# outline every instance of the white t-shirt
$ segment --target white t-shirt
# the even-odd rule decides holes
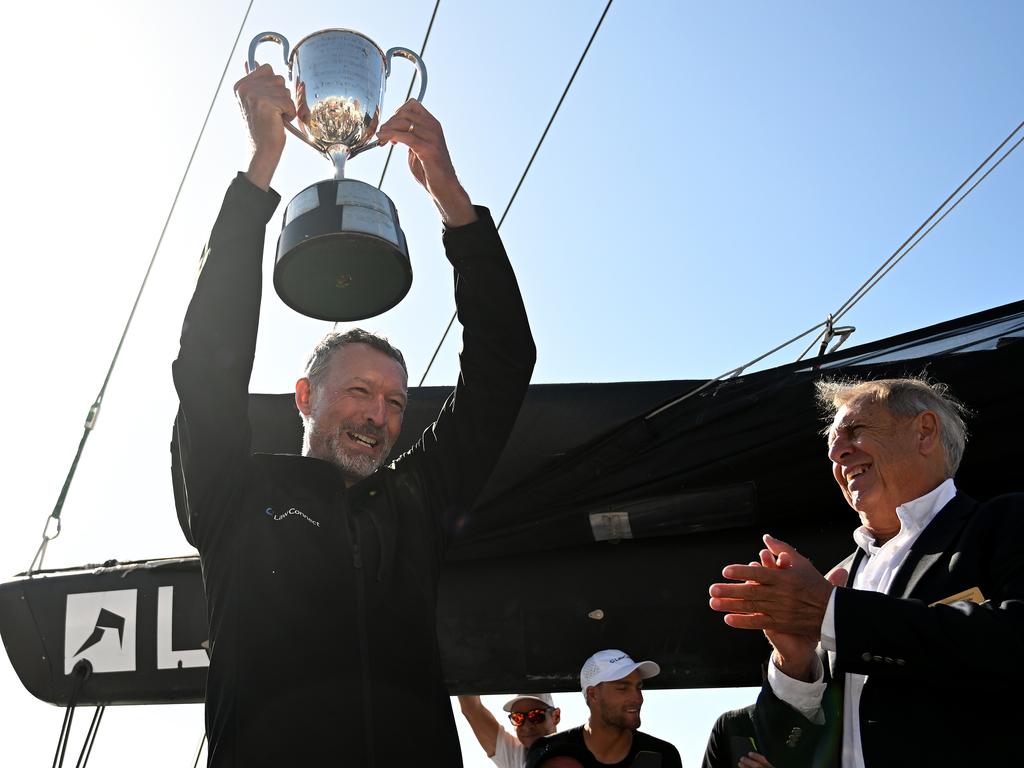
[[[509,733],[500,724],[496,739],[495,752],[491,759],[500,768],[523,768],[526,756],[526,750],[516,736]]]

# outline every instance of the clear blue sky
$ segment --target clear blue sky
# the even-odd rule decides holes
[[[824,319],[886,258],[1023,118],[1024,5],[1017,2],[616,2],[502,230],[522,285],[539,347],[537,383],[714,377]],[[6,507],[0,526],[0,574],[26,569],[81,436],[81,423],[100,386],[245,8],[245,2],[60,2],[7,5],[3,11],[9,106],[3,129],[5,279],[3,292]],[[359,29],[383,46],[420,47],[433,0],[363,4],[265,2],[256,2],[107,393],[106,403],[64,510],[64,533],[49,550],[48,566],[189,553],[173,515],[166,448],[175,405],[169,372],[199,253],[227,183],[247,158],[247,142],[231,93],[250,37],[274,29],[293,39],[331,25]],[[443,0],[425,56],[430,76],[425,105],[441,117],[461,180],[474,198],[500,215],[605,3],[599,0],[494,2]],[[1024,271],[1024,154],[1020,150],[998,169],[846,318],[861,343],[1021,298]],[[369,324],[402,345],[417,380],[452,312],[450,274],[441,254],[437,215],[396,154],[385,183],[409,239],[416,284],[401,306]],[[198,706],[111,709],[92,756],[96,765],[188,766],[203,727]],[[49,761],[63,713],[27,695],[6,660],[0,660],[0,764],[23,765]],[[252,389],[264,392],[290,391],[304,353],[327,327],[291,313],[268,288]],[[645,729],[678,743],[686,765],[695,767],[717,712],[750,701],[750,691],[659,693],[645,707]],[[274,185],[286,199],[330,171],[311,150],[295,142],[288,149]],[[457,333],[446,345],[427,383],[448,384],[457,371]],[[348,175],[375,183],[385,158],[383,149],[352,160]],[[385,110],[392,111],[406,91],[411,68],[398,61]],[[582,721],[581,699],[563,697],[567,725]],[[470,740],[466,765],[486,765]],[[278,63],[279,51],[268,44],[259,57]],[[768,362],[788,362],[802,346]]]

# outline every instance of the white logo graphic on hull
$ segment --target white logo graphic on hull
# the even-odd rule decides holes
[[[134,671],[136,667],[136,631],[137,589],[69,594],[67,598],[65,626],[64,662],[65,674],[70,674],[76,662],[85,658],[91,663],[94,672],[113,672]]]
[[[172,642],[173,586],[164,586],[159,588],[158,596],[157,637],[157,669],[204,667],[209,665],[209,659],[205,649],[174,650]]]

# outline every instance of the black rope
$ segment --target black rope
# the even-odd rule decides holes
[[[814,326],[746,363],[705,382],[696,388],[674,400],[659,407],[646,415],[644,419],[650,419],[684,401],[689,398],[694,396],[723,380],[741,375],[746,369],[772,355],[822,327],[827,325],[825,321]]]
[[[430,359],[426,368],[419,381],[418,386],[423,386],[424,382],[442,347],[454,323],[457,316],[457,308],[453,313],[440,340],[437,345]]]
[[[63,765],[64,754],[67,744],[67,736],[70,731],[70,727],[74,712],[74,707],[69,704],[65,712],[63,724],[58,740],[57,749],[54,757],[53,768]]]
[[[197,768],[199,763],[200,758],[202,751],[207,739],[205,731],[200,743],[193,766],[193,768]]]
[[[59,522],[64,503],[86,442],[97,420],[105,392],[144,291],[163,240],[208,123],[252,6],[252,0],[250,0],[231,48],[205,117],[152,254],[141,284],[104,379],[98,394],[88,413],[82,438],[59,497],[50,517]],[[48,542],[59,535],[60,527],[52,537],[46,536],[50,524],[48,519],[44,527],[43,541],[28,571],[29,577],[36,568],[41,568]]]
[[[500,229],[525,180],[556,117],[612,4],[613,0],[608,1],[571,75],[523,172],[497,224],[497,229]],[[453,314],[419,382],[419,386],[422,386],[435,360],[453,325],[457,315],[457,309]]]
[[[950,202],[999,152],[1024,126],[1023,120],[932,213],[833,314],[833,320],[837,321],[850,310],[950,213],[997,167],[1024,141],[1024,136],[1015,143],[950,206],[945,208]],[[822,336],[818,335],[796,360],[801,360]]]
[[[433,10],[419,53],[420,59],[424,55],[426,48],[439,7],[440,0],[436,0]],[[390,144],[385,162],[378,185],[378,189],[381,189],[395,148],[395,144]],[[412,91],[417,78],[418,71],[414,71],[405,99],[407,102],[411,97]]]
[[[53,768],[60,768],[63,764],[74,713],[80,693],[85,681],[91,673],[91,664],[85,660],[81,660],[74,665],[72,672],[72,686],[53,762]]]
[[[418,55],[422,58],[424,54],[434,23],[440,4],[440,0],[436,0],[420,50]],[[385,162],[378,184],[378,189],[381,189],[395,148],[395,144],[390,144]],[[418,75],[418,70],[413,73],[406,95],[405,101],[409,100]],[[336,320],[333,325],[333,329],[337,329],[339,323]]]
[[[77,763],[75,768],[86,768],[93,747],[100,723],[105,712],[106,706],[102,705],[96,707],[93,717],[91,722]]]

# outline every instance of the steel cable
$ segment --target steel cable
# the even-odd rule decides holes
[[[850,310],[952,211],[996,168],[1024,141],[1024,137],[1020,138],[958,198],[953,204],[946,208],[950,202],[992,159],[1024,126],[1023,120],[985,159],[879,267],[832,315],[833,322],[837,321]],[[819,334],[797,359],[802,360],[805,356],[821,338]]]
[[[608,1],[571,75],[523,172],[496,226],[499,231],[522,186],[557,115],[612,4],[613,0]],[[457,309],[452,315],[444,332],[419,382],[419,386],[422,386],[446,339],[452,327],[457,316]]]
[[[207,126],[252,6],[253,0],[249,0],[248,5],[217,84],[207,112],[178,186],[132,307],[99,392],[88,413],[79,447],[54,508],[44,525],[43,540],[28,570],[28,576],[42,568],[47,545],[60,534],[60,518],[65,500],[87,440],[98,418],[104,395],[147,283],[164,238]],[[57,521],[57,532],[52,536],[47,535],[51,518]]]
[[[427,43],[429,39],[440,4],[440,0],[436,0],[420,50],[418,55],[422,58],[426,49]],[[389,146],[387,155],[378,184],[377,188],[381,190],[395,147],[394,143]],[[413,76],[410,82],[405,99],[407,102],[411,97],[412,91],[415,84],[418,72],[414,72]],[[336,321],[333,325],[333,329],[337,329],[339,323]]]
[[[440,0],[436,0],[419,53],[420,58],[422,59],[431,33],[438,10],[440,4]],[[381,189],[395,148],[395,144],[390,144],[385,162],[378,185],[378,189]],[[414,72],[405,99],[407,102],[411,97],[412,91],[416,81],[417,72]]]
[[[824,328],[796,360],[800,361],[829,328],[845,314],[893,268],[908,253],[950,213],[996,168],[1024,141],[1023,135],[947,209],[939,215],[947,205],[992,159],[1024,126],[1022,121],[904,242],[841,306],[827,321],[820,323],[741,366],[725,372],[674,400],[661,406],[646,415],[644,419],[649,419],[700,393],[720,381],[740,375],[751,366],[787,347],[819,329]]]

